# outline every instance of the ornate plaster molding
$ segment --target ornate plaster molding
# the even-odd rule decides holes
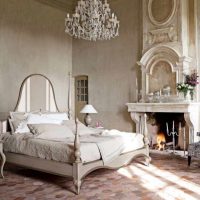
[[[183,79],[182,78],[180,74],[180,70],[181,72],[184,65],[183,62],[185,62],[185,57],[183,60],[180,52],[176,49],[166,45],[158,45],[154,47],[153,47],[143,54],[143,55],[140,61],[137,62],[137,64],[141,66],[142,76],[142,96],[143,100],[145,96],[149,91],[149,85],[150,87],[149,76],[150,76],[154,73],[153,72],[154,67],[158,65],[158,63],[162,62],[166,63],[170,66],[171,70],[171,73],[175,73],[176,75],[176,83]]]
[[[176,60],[178,62],[180,57],[181,57],[180,51],[179,53],[177,50],[172,48],[168,46],[164,46],[164,45],[162,46],[156,46],[150,49],[145,53],[143,55],[140,61],[140,62],[143,66],[147,66],[149,62],[153,59],[157,59],[163,57],[170,60]]]
[[[148,3],[148,15],[151,22],[153,24],[159,27],[160,26],[164,26],[169,24],[174,17],[178,6],[177,0],[173,0],[173,4],[172,9],[170,12],[170,13],[164,20],[160,21],[156,20],[154,16],[153,17],[152,8],[152,4],[154,0],[149,0]]]
[[[156,43],[161,43],[174,42],[178,41],[178,37],[177,32],[173,26],[164,28],[160,29],[157,29],[149,31],[149,32],[146,39],[146,43],[149,45],[158,44]]]

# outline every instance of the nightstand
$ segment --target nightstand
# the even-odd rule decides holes
[[[0,149],[1,163],[1,175],[4,179],[3,172],[4,165],[6,161],[5,153],[4,155],[3,151],[3,141],[0,140]]]

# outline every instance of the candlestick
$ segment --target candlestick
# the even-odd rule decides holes
[[[181,122],[179,122],[179,131],[181,131]]]
[[[172,132],[168,133],[168,136],[172,136],[173,150],[173,154],[175,154],[175,136],[179,136],[179,133],[175,132],[174,129],[174,121],[173,119],[172,126]],[[168,124],[166,123],[167,128],[168,126]]]
[[[138,102],[138,89],[136,87],[136,102]]]
[[[169,135],[169,131],[168,124],[166,121],[166,130],[168,135]]]
[[[136,78],[136,86],[135,84],[136,92],[136,102],[138,102],[138,85],[137,76]]]
[[[136,89],[138,87],[138,83],[137,78],[136,76]]]

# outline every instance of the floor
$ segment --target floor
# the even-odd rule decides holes
[[[196,161],[192,162],[191,167],[187,167],[187,160],[178,156],[166,155],[165,154],[151,153],[152,161],[149,167],[142,165],[142,159],[135,159],[129,166],[116,170],[97,170],[85,178],[81,190],[81,194],[78,196],[74,194],[74,189],[72,181],[68,180],[65,178],[16,167],[15,166],[7,165],[4,172],[5,176],[4,180],[0,179],[0,200],[49,200],[53,199],[82,200],[131,200],[135,200],[139,199],[144,200],[156,200],[160,199],[171,200],[175,199],[186,200],[200,200],[200,164]]]

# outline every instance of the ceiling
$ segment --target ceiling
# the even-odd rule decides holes
[[[64,11],[71,12],[72,12],[77,4],[77,1],[79,0],[34,0],[44,4],[51,6]],[[117,0],[108,0],[108,2],[115,1]]]
[[[52,7],[54,7],[61,10],[70,12],[71,11],[73,10],[73,4],[74,6],[77,1],[78,0],[34,0],[39,2],[40,2],[40,3],[48,5]]]

